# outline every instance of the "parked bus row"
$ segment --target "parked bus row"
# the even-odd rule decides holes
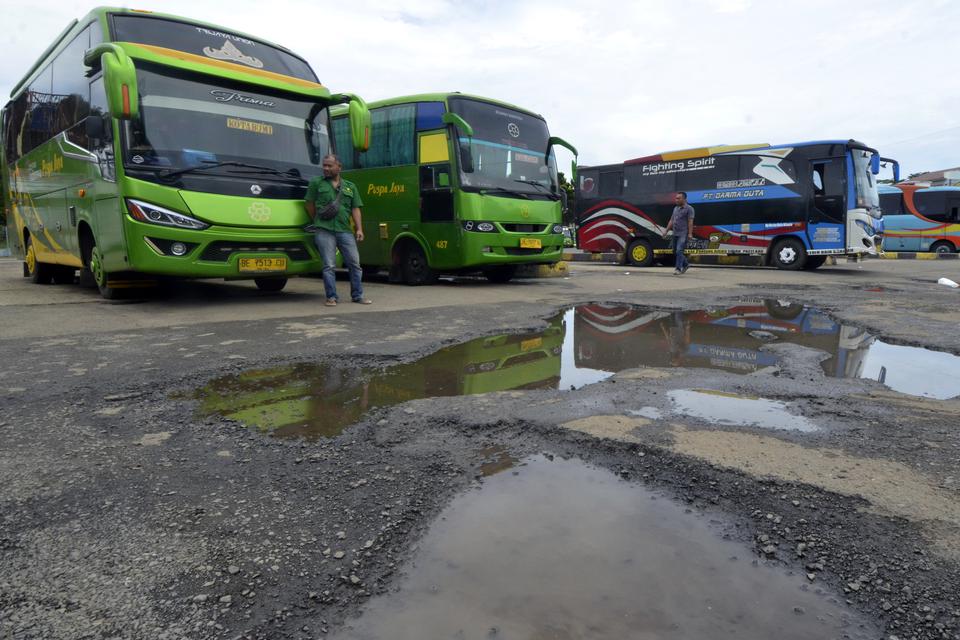
[[[320,175],[323,156],[335,151],[342,159],[345,177],[357,184],[365,204],[360,260],[366,271],[387,270],[392,281],[415,285],[432,283],[440,272],[480,272],[493,282],[507,282],[520,264],[553,264],[561,259],[566,192],[560,187],[555,148],[577,149],[550,133],[546,120],[532,111],[500,101],[455,93],[421,94],[372,103],[325,88],[305,60],[284,47],[251,36],[182,18],[125,9],[98,9],[68,26],[15,86],[2,112],[1,195],[12,252],[23,259],[24,275],[39,283],[87,281],[108,298],[161,277],[253,279],[262,290],[279,291],[290,276],[319,272],[322,266],[303,203],[308,180]],[[664,234],[676,191],[685,191],[697,212],[690,253],[757,256],[782,269],[816,269],[831,255],[874,255],[883,249],[951,251],[958,247],[957,195],[952,191],[906,187],[878,190],[879,152],[852,139],[780,145],[738,145],[670,152],[603,166],[573,167],[579,247],[589,251],[620,251],[637,267],[673,258]]]

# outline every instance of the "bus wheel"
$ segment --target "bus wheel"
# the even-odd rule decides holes
[[[484,275],[490,282],[500,284],[509,282],[514,276],[516,272],[516,265],[497,265],[499,266],[489,267],[483,271]]]
[[[955,253],[956,249],[950,242],[946,241],[938,241],[931,246],[930,251],[939,254]]]
[[[53,278],[54,266],[39,261],[30,236],[26,236],[26,245],[24,267],[24,272],[25,276],[29,277],[32,283],[37,284],[49,284]]]
[[[278,292],[282,291],[288,282],[287,278],[272,277],[270,278],[255,278],[254,280],[257,287],[260,291],[267,292]]]
[[[778,269],[789,270],[799,270],[804,266],[807,256],[803,245],[799,240],[792,238],[786,238],[779,241],[774,247],[772,255],[772,262]]]
[[[635,239],[629,245],[627,249],[626,256],[628,264],[635,267],[648,267],[653,263],[654,255],[652,248],[649,242],[643,239]]]
[[[407,285],[414,286],[433,284],[437,278],[437,274],[429,265],[425,255],[421,247],[417,244],[409,244],[404,253],[402,267],[404,281]]]
[[[91,248],[89,259],[89,270],[100,293],[103,298],[109,300],[115,300],[121,298],[121,292],[117,288],[110,286],[109,279],[103,264],[103,260],[98,247],[94,244]]]
[[[807,258],[803,268],[805,270],[814,270],[822,266],[826,261],[826,256],[807,256]]]

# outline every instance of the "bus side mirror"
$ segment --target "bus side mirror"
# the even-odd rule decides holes
[[[103,43],[85,52],[84,61],[86,65],[93,68],[103,68],[108,107],[112,116],[126,120],[139,118],[139,103],[136,72],[133,62],[121,47],[113,43]]]
[[[880,157],[876,154],[871,154],[871,171],[873,175],[878,175],[880,172]]]
[[[371,115],[365,103],[359,97],[355,97],[349,101],[348,114],[353,147],[358,151],[363,152],[369,149],[371,142]]]
[[[888,158],[879,158],[884,163],[892,164],[893,179],[894,183],[900,182],[900,169],[898,161]]]
[[[461,142],[459,146],[460,151],[461,169],[464,173],[473,173],[475,170],[473,161],[471,144],[468,141],[467,143]]]
[[[574,156],[571,166],[571,182],[576,185],[577,175],[577,163],[578,151],[573,145],[561,138],[557,137],[550,137],[548,143],[547,154],[549,155],[551,146],[561,146],[569,150]]]
[[[330,95],[330,104],[348,104],[348,118],[352,145],[358,151],[363,152],[369,149],[371,142],[371,114],[364,100],[358,96],[346,93]]]

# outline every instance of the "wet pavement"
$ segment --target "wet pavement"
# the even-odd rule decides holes
[[[725,308],[673,312],[630,305],[588,304],[568,309],[547,321],[548,327],[541,331],[484,337],[443,348],[415,361],[382,369],[360,369],[328,364],[305,364],[254,370],[215,379],[196,393],[202,416],[218,414],[280,437],[335,437],[373,408],[386,407],[421,398],[461,396],[511,390],[555,389],[572,391],[606,379],[618,372],[639,367],[714,369],[745,375],[780,364],[780,358],[768,345],[786,343],[816,349],[827,354],[821,366],[829,377],[875,379],[899,393],[942,399],[960,395],[960,356],[925,349],[887,344],[859,328],[834,321],[827,313],[798,304],[769,299]],[[803,417],[793,416],[771,400],[735,401],[728,395],[687,394],[673,399],[681,413],[723,424],[742,424],[809,432],[818,428]],[[750,416],[736,423],[737,413]]]
[[[748,426],[777,430],[811,432],[820,429],[815,423],[806,417],[791,412],[787,403],[756,397],[748,397],[714,390],[694,389],[676,389],[668,392],[668,396],[673,405],[674,415],[703,419],[712,424]]]
[[[749,547],[724,538],[718,525],[662,496],[578,460],[539,455],[484,480],[482,487],[460,496],[442,512],[421,541],[395,591],[373,599],[337,638],[356,640],[444,638],[473,639],[570,639],[621,640],[627,638],[780,640],[819,638],[876,639],[880,631],[848,608],[841,597],[809,584],[807,579],[755,560]]]
[[[696,268],[679,280],[664,270],[588,269],[569,278],[494,286],[467,280],[416,290],[370,282],[373,307],[326,309],[316,282],[293,281],[282,296],[262,297],[251,285],[196,283],[191,296],[117,307],[64,287],[35,287],[11,276],[0,283],[6,325],[0,362],[0,638],[73,640],[118,637],[139,640],[315,640],[322,637],[400,637],[412,627],[423,637],[540,638],[601,637],[853,637],[960,640],[960,401],[953,399],[951,352],[958,353],[956,292],[935,286],[934,265],[869,264],[789,274],[766,270]],[[434,356],[473,342],[465,352]]]

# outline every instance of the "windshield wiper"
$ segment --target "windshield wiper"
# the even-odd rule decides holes
[[[211,169],[228,166],[252,169],[257,173],[267,173],[303,183],[307,182],[302,177],[295,175],[288,171],[284,172],[270,167],[235,161],[222,161],[218,162],[210,161],[203,161],[203,164],[174,171],[169,171],[158,174],[162,179],[167,179],[195,171]]]
[[[539,182],[534,180],[520,179],[515,179],[514,181],[535,186],[542,190],[550,199],[555,200],[559,200],[560,198],[559,194],[555,193]]]
[[[525,199],[530,199],[529,195],[520,191],[509,189],[502,187],[481,187],[476,190],[482,195],[489,193],[501,193],[513,195]]]

